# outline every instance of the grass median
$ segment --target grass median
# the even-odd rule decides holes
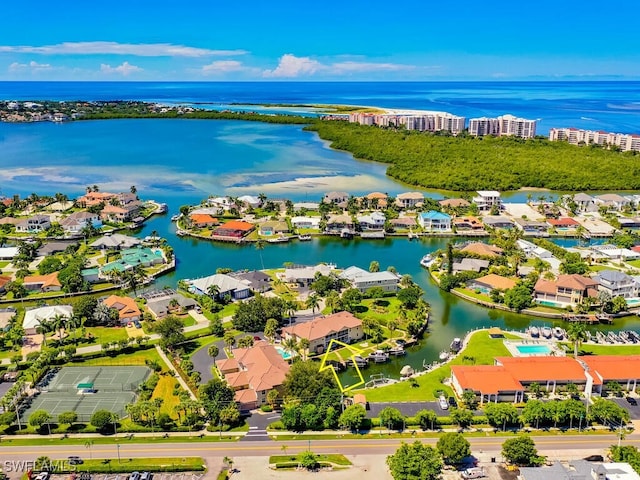
[[[64,459],[59,460],[60,464],[65,466],[59,473],[86,472],[95,473],[128,473],[136,471],[165,472],[174,472],[203,471],[207,469],[203,457],[167,457],[165,458],[122,458],[121,460],[113,459],[93,459],[85,460],[81,465],[71,465]],[[51,463],[58,464],[55,460]]]

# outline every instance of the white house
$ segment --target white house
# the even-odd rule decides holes
[[[249,195],[244,195],[239,197],[238,196],[238,200],[246,205],[248,205],[254,208],[256,208],[260,206],[262,202],[261,201],[258,197],[253,196]]]
[[[18,255],[19,251],[19,247],[0,247],[0,260],[4,260],[4,261],[8,260],[11,261],[14,257]]]
[[[351,266],[342,272],[339,277],[350,282],[354,288],[358,289],[362,294],[368,290],[375,287],[380,287],[386,292],[396,292],[401,278],[399,275],[388,271],[372,272],[367,271],[355,266]]]
[[[81,232],[86,226],[91,225],[95,228],[100,228],[102,224],[99,214],[81,211],[79,212],[75,212],[59,222],[65,232],[71,234],[76,234]]]
[[[431,211],[420,213],[417,218],[417,222],[424,230],[438,232],[451,232],[451,217],[445,213],[432,210]]]
[[[249,297],[251,293],[250,287],[247,281],[237,279],[231,276],[224,274],[215,274],[210,276],[197,279],[189,282],[191,286],[191,290],[198,294],[204,295],[208,295],[212,286],[218,287],[216,297],[223,297],[228,294],[235,300],[243,299]]]
[[[383,230],[386,220],[384,213],[377,211],[375,211],[370,214],[366,215],[357,216],[357,220],[362,230]]]
[[[496,191],[477,191],[477,196],[473,198],[473,202],[478,206],[479,210],[490,210],[495,205],[499,208],[501,208],[502,202],[500,192]]]
[[[23,327],[26,334],[33,334],[37,333],[37,328],[44,322],[49,322],[57,316],[61,316],[67,318],[71,318],[73,314],[73,307],[70,305],[54,305],[52,306],[48,306],[26,310],[23,322]]]
[[[307,228],[318,229],[321,219],[320,217],[296,216],[291,218],[291,224],[293,228]]]
[[[43,215],[35,215],[16,224],[16,231],[23,233],[34,233],[43,231],[49,228],[51,224],[49,216]]]
[[[420,204],[424,203],[424,195],[419,192],[407,192],[399,194],[396,198],[396,204],[402,208],[406,209],[410,209],[414,208]]]

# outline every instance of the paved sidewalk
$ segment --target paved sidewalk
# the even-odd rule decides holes
[[[161,358],[167,365],[169,369],[173,372],[175,377],[183,388],[188,392],[192,400],[196,401],[198,400],[195,394],[187,384],[185,380],[183,379],[165,353],[158,344],[155,348]]]

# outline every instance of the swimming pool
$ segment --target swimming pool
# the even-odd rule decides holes
[[[516,345],[515,347],[520,354],[524,356],[531,355],[547,355],[551,353],[551,349],[545,345]]]
[[[558,308],[563,308],[563,305],[553,301],[545,300],[538,300],[537,303],[543,306],[553,307]]]
[[[276,346],[275,348],[282,357],[285,360],[289,360],[292,356],[292,354],[281,347],[280,346]]]

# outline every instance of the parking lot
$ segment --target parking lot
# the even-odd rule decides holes
[[[635,402],[634,406],[628,399],[624,397],[622,398],[608,398],[616,403],[628,411],[629,411],[631,420],[640,420],[640,402],[636,397],[631,397],[631,402]]]

